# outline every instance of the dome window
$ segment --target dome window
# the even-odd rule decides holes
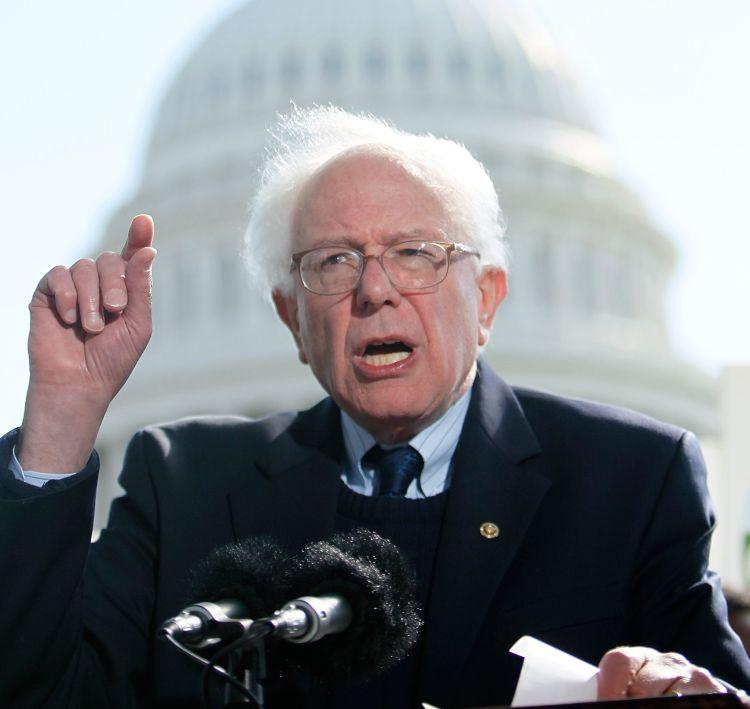
[[[296,51],[291,50],[282,57],[280,71],[282,81],[286,86],[290,86],[298,84],[302,76],[303,70],[303,65],[299,55]]]
[[[467,56],[462,50],[456,50],[449,56],[447,64],[447,69],[450,76],[453,80],[460,81],[464,80],[468,77],[469,69],[469,61]]]
[[[194,316],[196,311],[195,264],[195,256],[191,254],[181,254],[174,257],[173,285],[173,294],[174,316],[177,323],[194,323]]]
[[[238,257],[233,253],[219,252],[216,264],[216,271],[215,275],[217,283],[215,290],[217,308],[222,315],[228,318],[236,314],[237,310],[237,305],[240,301],[240,282],[238,270]]]
[[[413,79],[418,80],[425,80],[428,70],[428,58],[425,49],[421,46],[414,46],[407,55],[406,60],[406,68]]]
[[[382,47],[378,45],[372,45],[366,51],[364,57],[364,70],[369,79],[379,80],[383,78],[386,72],[386,56]]]
[[[575,305],[580,312],[587,315],[594,313],[597,309],[595,281],[596,266],[591,244],[582,244],[574,262],[574,299]]]
[[[611,284],[610,305],[613,313],[625,318],[631,318],[635,317],[637,310],[635,303],[634,290],[635,276],[633,264],[626,256],[614,257],[611,267]]]
[[[340,50],[337,46],[331,45],[326,48],[323,53],[321,66],[323,75],[326,80],[333,81],[338,81],[342,76],[344,67],[343,58]]]
[[[243,70],[242,77],[242,81],[244,90],[249,93],[255,92],[262,88],[263,82],[263,73],[258,58],[254,57],[249,59]]]
[[[555,307],[558,288],[555,279],[555,259],[551,244],[545,240],[536,244],[532,252],[533,284],[535,305],[544,311],[550,311]]]
[[[504,87],[506,83],[506,75],[503,63],[498,56],[493,54],[488,56],[485,65],[485,69],[486,75],[490,83],[497,87]]]

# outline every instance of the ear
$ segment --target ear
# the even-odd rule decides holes
[[[478,330],[478,344],[481,348],[488,342],[495,314],[507,294],[507,274],[501,269],[491,266],[483,268],[477,279],[479,313]]]
[[[300,329],[298,315],[298,306],[294,294],[288,295],[275,288],[272,293],[272,298],[278,315],[291,332],[297,346],[299,359],[304,365],[309,363],[307,356],[304,350],[300,333]]]

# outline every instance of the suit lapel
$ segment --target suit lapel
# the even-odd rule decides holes
[[[235,539],[269,534],[289,549],[296,549],[313,540],[330,537],[334,527],[340,475],[340,456],[342,448],[339,410],[330,399],[326,399],[313,408],[297,415],[293,422],[270,443],[265,453],[256,463],[258,474],[253,477],[252,484],[238,485],[228,493],[229,507]]]
[[[438,550],[427,617],[420,680],[420,697],[440,696],[444,698],[457,688],[463,668],[497,587],[513,559],[536,510],[550,483],[540,470],[538,444],[511,389],[480,363],[470,407],[453,461],[452,479]],[[235,539],[269,534],[293,550],[313,540],[328,538],[333,534],[340,481],[340,456],[343,448],[338,408],[328,398],[309,411],[302,413],[269,444],[265,453],[255,464],[258,469],[251,484],[238,485],[229,492],[228,500]],[[487,521],[497,524],[500,533],[494,540],[481,535],[480,526]]]
[[[539,446],[511,389],[488,369],[480,365],[468,414],[453,461],[452,478],[440,540],[426,622],[420,686],[422,699],[434,696],[448,697],[458,685],[463,668],[496,590],[518,549],[534,514],[550,483],[538,470]],[[495,524],[500,533],[492,539],[492,528],[480,533],[480,527],[487,522]]]

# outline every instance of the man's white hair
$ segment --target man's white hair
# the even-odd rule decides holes
[[[400,165],[436,195],[443,205],[453,231],[449,238],[472,245],[480,251],[482,265],[492,265],[508,271],[508,254],[504,238],[505,224],[495,188],[483,165],[473,157],[465,147],[451,140],[404,132],[381,120],[369,115],[355,115],[333,106],[302,109],[295,107],[287,114],[279,116],[276,125],[270,129],[271,140],[261,172],[260,186],[252,202],[250,219],[245,235],[245,259],[253,282],[268,296],[274,288],[290,294],[295,284],[290,268],[294,219],[299,196],[306,184],[329,162],[350,153],[385,156]]]

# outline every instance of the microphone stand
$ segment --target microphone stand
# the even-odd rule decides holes
[[[204,701],[209,709],[210,703],[208,688],[208,681],[212,670],[220,675],[227,683],[224,694],[224,709],[246,709],[254,702],[258,709],[264,709],[264,692],[263,681],[266,677],[265,639],[269,634],[272,626],[262,621],[255,624],[257,630],[226,645],[205,662],[202,679],[202,689]],[[216,663],[224,657],[228,657],[226,669],[217,668]]]
[[[256,625],[257,630],[224,645],[208,659],[198,654],[178,640],[168,631],[163,631],[160,635],[184,654],[203,666],[201,681],[201,690],[205,709],[210,709],[212,705],[209,688],[209,680],[212,674],[216,675],[227,683],[224,694],[224,709],[246,709],[254,702],[258,709],[264,709],[264,693],[263,682],[266,676],[265,638],[273,628],[264,620],[257,623],[250,621],[250,625]],[[216,663],[227,656],[227,665],[226,669]]]
[[[264,709],[264,690],[262,682],[266,676],[265,643],[263,638],[258,638],[250,644],[233,650],[229,652],[226,671],[241,683],[252,699],[228,683],[225,688],[224,697],[224,709],[247,709],[254,701],[259,709]]]

